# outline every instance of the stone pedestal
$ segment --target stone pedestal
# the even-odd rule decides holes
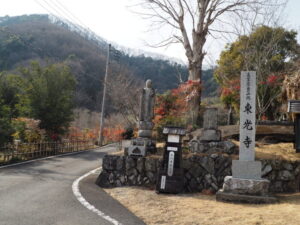
[[[232,174],[234,178],[249,179],[253,179],[257,180],[261,179],[261,176],[262,166],[260,161],[251,161],[237,160],[233,160],[232,163]]]
[[[131,145],[130,143],[129,147],[125,148],[125,153],[126,155],[143,157],[147,155],[147,153],[155,153],[156,151],[156,142],[148,138],[144,138],[138,137],[140,138],[131,139]]]
[[[216,195],[216,200],[221,201],[249,203],[257,204],[266,203],[273,203],[278,202],[276,198],[268,194],[268,192],[270,181],[266,179],[249,179],[235,178],[231,176],[227,176],[224,180],[223,189],[219,190]]]
[[[204,130],[202,134],[199,138],[200,141],[205,142],[211,142],[215,141],[216,142],[221,141],[221,132],[220,130],[212,129],[207,129],[205,130]]]
[[[154,123],[152,122],[143,121],[139,121],[139,124],[138,137],[145,138],[151,138],[152,136],[152,130],[154,126]]]

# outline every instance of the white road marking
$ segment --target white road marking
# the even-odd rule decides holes
[[[85,174],[74,181],[72,185],[72,189],[73,193],[79,202],[85,207],[91,211],[95,213],[102,218],[110,222],[115,225],[122,225],[121,223],[109,216],[104,213],[96,208],[88,202],[86,200],[81,194],[79,188],[79,182],[83,179],[92,174],[96,173],[97,170],[101,169],[101,167],[98,168],[93,170]]]

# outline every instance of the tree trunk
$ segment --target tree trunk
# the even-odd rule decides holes
[[[198,64],[189,63],[189,80],[193,81],[195,86],[193,87],[194,89],[189,102],[188,121],[188,125],[192,126],[196,125],[200,125],[200,120],[199,116],[201,100],[201,92],[202,92],[201,88],[202,68],[202,59],[201,62],[196,63]]]

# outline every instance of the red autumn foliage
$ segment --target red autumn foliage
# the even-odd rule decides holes
[[[84,129],[82,130],[77,127],[70,127],[68,137],[66,137],[70,140],[97,140],[99,136],[99,128],[93,129]],[[122,140],[122,135],[125,131],[125,129],[120,126],[116,126],[118,127],[107,127],[103,129],[103,136],[106,143],[109,142],[114,142]]]
[[[59,135],[57,134],[51,134],[51,136],[50,137],[52,141],[58,141],[59,139]]]
[[[284,76],[283,74],[270,74],[267,78],[266,84],[270,86],[277,86],[281,85],[283,80]]]
[[[106,142],[114,142],[122,140],[122,135],[125,131],[125,129],[121,127],[107,127],[109,128],[104,128],[103,131],[103,135],[105,139]]]
[[[261,116],[261,120],[264,121],[268,120],[267,116],[264,114]]]
[[[156,102],[155,113],[155,123],[159,123],[162,120],[169,116],[173,117],[182,118],[188,110],[188,104],[190,100],[191,100],[193,96],[198,94],[200,90],[201,86],[201,81],[196,81],[190,80],[186,82],[179,85],[177,89],[172,89],[170,92],[163,95],[157,96]]]
[[[82,130],[77,127],[70,127],[69,129],[69,133],[67,138],[70,140],[96,140],[98,136],[99,130],[100,129],[84,129]]]
[[[234,80],[232,80],[228,81],[228,83],[222,87],[221,92],[221,98],[224,103],[229,105],[232,104],[237,104],[237,103],[239,100],[240,84],[240,80],[238,79]]]

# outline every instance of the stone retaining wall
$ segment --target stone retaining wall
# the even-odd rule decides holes
[[[158,156],[150,156],[143,158],[134,158],[127,156],[106,155],[103,160],[102,171],[96,182],[99,186],[104,187],[137,186],[146,186],[151,188],[155,187],[157,176],[157,172],[162,161],[162,159]],[[231,175],[231,166],[232,158],[225,154],[213,154],[207,155],[194,153],[184,157],[183,159],[184,179],[184,192],[200,192],[204,190],[215,192],[222,187],[225,176]],[[262,169],[263,177],[271,180],[270,189],[271,192],[299,192],[300,174],[300,162],[289,162],[276,159],[277,160],[261,160],[263,165]]]

